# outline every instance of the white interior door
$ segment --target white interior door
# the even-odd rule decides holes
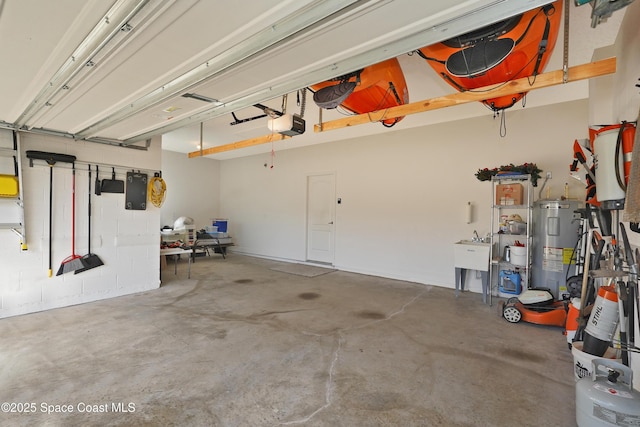
[[[332,264],[334,260],[335,204],[335,174],[331,174],[311,175],[307,177],[307,260]]]

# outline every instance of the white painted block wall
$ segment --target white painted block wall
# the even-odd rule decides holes
[[[71,165],[60,163],[54,166],[53,227],[50,235],[48,222],[49,214],[49,169],[44,161],[35,161],[32,168],[23,154],[28,150],[34,150],[75,155],[78,161],[125,166],[116,170],[118,179],[125,179],[126,170],[160,170],[162,152],[159,138],[154,139],[147,151],[129,149],[26,133],[21,133],[25,214],[28,250],[21,251],[18,237],[9,230],[0,230],[0,317],[4,317],[34,312],[159,288],[159,249],[160,209],[150,204],[145,211],[125,210],[125,194],[105,194],[95,197],[92,184],[92,252],[99,256],[104,265],[76,275],[69,273],[55,276],[62,261],[71,254],[71,234],[72,178]],[[86,164],[77,163],[76,168],[76,231],[75,251],[79,256],[88,253],[88,173]],[[11,148],[12,133],[2,129],[0,133],[0,146]],[[48,240],[52,235],[52,257],[53,277],[48,278]],[[111,177],[111,169],[101,167],[101,178]]]

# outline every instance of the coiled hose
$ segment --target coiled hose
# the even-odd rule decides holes
[[[153,178],[150,179],[148,186],[148,191],[149,199],[152,204],[157,207],[161,207],[165,200],[166,196],[166,184],[159,173],[155,173]]]

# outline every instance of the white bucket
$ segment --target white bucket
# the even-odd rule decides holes
[[[618,356],[618,351],[610,347],[606,351],[604,355],[600,357],[589,354],[582,351],[583,347],[583,342],[579,341],[572,342],[572,353],[574,361],[574,376],[576,381],[586,377],[591,377],[592,373],[592,361],[595,359],[609,359],[621,362],[621,360]]]
[[[526,247],[520,246],[510,246],[510,260],[511,264],[519,266],[526,266],[526,257],[527,251]]]

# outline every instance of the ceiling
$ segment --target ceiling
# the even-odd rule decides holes
[[[163,134],[163,149],[186,153],[197,150],[201,141],[206,149],[269,134],[266,117],[233,125],[234,115],[240,121],[263,113],[252,105],[260,103],[282,111],[282,96],[288,93],[287,112],[300,113],[295,91],[310,85],[397,56],[407,79],[410,101],[432,98],[453,92],[413,50],[489,24],[550,2],[546,0],[357,0],[246,0],[234,2],[209,0],[0,0],[0,49],[4,58],[0,74],[0,127],[61,135],[71,138],[121,146],[142,147],[151,136]],[[305,108],[306,133],[276,144],[278,149],[311,144],[491,113],[478,103],[410,116],[390,130],[376,123],[324,133],[314,133],[313,124],[319,122],[319,113],[309,94]],[[590,62],[594,49],[613,44],[625,10],[616,12],[606,22],[591,29],[590,6],[576,7],[570,2],[569,66]],[[587,85],[576,82],[527,96],[527,107],[586,97]],[[220,159],[271,151],[272,145],[268,144],[208,156]],[[562,69],[562,42],[560,38],[547,70]],[[339,110],[323,111],[323,120],[341,117]],[[189,93],[213,99],[213,103],[182,96]]]

